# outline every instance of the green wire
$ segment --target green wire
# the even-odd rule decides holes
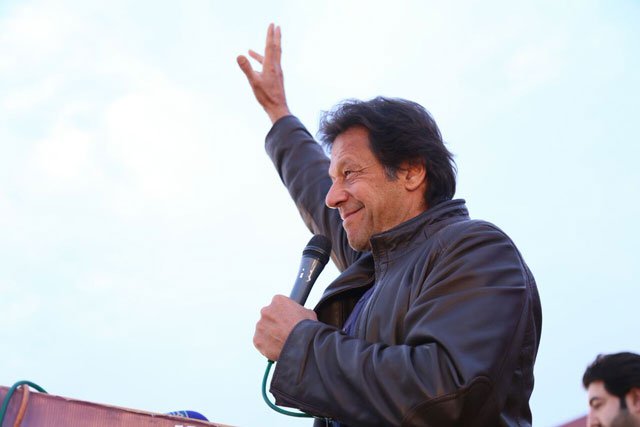
[[[285,410],[277,406],[269,400],[266,391],[266,385],[269,374],[274,362],[270,360],[268,360],[266,369],[263,377],[262,386],[262,395],[264,400],[269,407],[275,411],[282,414],[295,417],[308,418],[313,418],[313,416],[302,412],[296,412]]]
[[[19,386],[23,385],[27,385],[33,388],[42,393],[47,393],[43,388],[36,384],[30,381],[26,380],[22,380],[15,383],[8,391],[3,401],[0,411],[0,427],[2,427],[5,415],[9,405],[10,400],[15,391]]]
[[[262,395],[264,400],[269,407],[275,411],[282,414],[294,417],[309,418],[313,418],[313,416],[303,412],[296,412],[285,410],[277,406],[269,400],[266,390],[266,386],[269,374],[274,363],[273,361],[268,360],[262,383]],[[42,387],[28,380],[22,380],[15,383],[8,391],[3,401],[0,411],[0,427],[2,427],[5,415],[9,405],[10,400],[18,387],[22,385],[27,385],[43,393],[47,393]]]

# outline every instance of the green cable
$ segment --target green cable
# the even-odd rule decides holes
[[[313,416],[306,413],[300,412],[296,412],[285,410],[277,406],[269,400],[266,391],[266,385],[269,374],[274,362],[268,359],[267,365],[263,379],[262,384],[262,395],[264,400],[269,407],[275,411],[282,414],[295,417],[308,418],[313,418]]]
[[[262,383],[262,395],[264,400],[269,407],[275,411],[282,414],[295,417],[309,418],[313,418],[313,416],[303,412],[296,412],[285,410],[277,406],[269,400],[266,391],[266,385],[269,374],[274,362],[270,360],[268,360]],[[0,411],[0,427],[2,427],[5,415],[9,405],[10,400],[18,387],[22,385],[27,385],[43,393],[47,393],[45,389],[38,385],[28,380],[22,380],[15,383],[8,391],[3,401]],[[326,418],[325,421],[329,421]]]
[[[33,388],[42,393],[47,393],[43,388],[36,384],[30,381],[26,380],[22,380],[15,383],[8,391],[3,401],[0,411],[0,427],[2,427],[5,415],[9,405],[10,400],[15,391],[19,386],[23,385],[27,385]]]

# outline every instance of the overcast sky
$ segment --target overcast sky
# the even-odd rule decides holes
[[[532,405],[535,425],[552,427],[586,412],[586,399],[580,383],[584,369],[600,352],[640,351],[637,329],[640,227],[638,223],[640,74],[640,4],[636,1],[491,1],[303,2],[153,1],[0,1],[0,343],[0,385],[28,378],[56,395],[157,412],[194,408],[217,422],[242,426],[272,425],[303,426],[310,422],[275,414],[261,401],[260,384],[266,360],[252,346],[253,329],[260,310],[277,293],[289,294],[302,249],[310,237],[264,152],[263,139],[271,126],[236,65],[235,57],[250,48],[262,51],[268,23],[282,25],[284,73],[290,108],[315,134],[320,113],[345,98],[402,97],[422,103],[435,117],[460,169],[457,197],[466,199],[472,217],[494,222],[513,238],[538,281],[544,317]],[[337,272],[327,267],[307,304],[312,305]]]

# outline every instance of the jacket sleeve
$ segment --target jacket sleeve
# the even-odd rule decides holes
[[[521,375],[519,364],[529,364],[523,358],[523,344],[532,319],[531,278],[516,248],[505,234],[490,225],[467,230],[454,241],[442,243],[437,253],[420,266],[422,281],[413,284],[412,296],[406,308],[393,307],[389,322],[398,322],[400,343],[390,344],[350,337],[332,327],[310,320],[302,321],[295,327],[285,344],[274,374],[271,390],[278,404],[296,407],[316,415],[327,416],[353,426],[478,426],[511,424],[499,418],[513,384]],[[385,304],[380,295],[372,304]]]
[[[305,223],[311,232],[315,234],[323,234],[332,241],[332,258],[338,269],[342,271],[356,259],[360,254],[349,247],[339,214],[336,210],[328,208],[325,204],[325,197],[331,185],[331,181],[328,175],[329,160],[318,143],[313,138],[299,120],[293,116],[286,116],[275,122],[266,139],[266,150],[273,162],[282,181],[288,190]]]

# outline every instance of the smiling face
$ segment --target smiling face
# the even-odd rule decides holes
[[[367,129],[359,126],[351,128],[337,136],[332,145],[329,173],[333,183],[326,197],[327,206],[338,209],[340,213],[350,246],[356,250],[364,251],[369,249],[371,236],[390,229],[418,215],[427,208],[424,200],[425,178],[424,167],[418,165],[401,168],[396,175],[396,179],[389,178],[383,165],[379,162],[370,148]]]

